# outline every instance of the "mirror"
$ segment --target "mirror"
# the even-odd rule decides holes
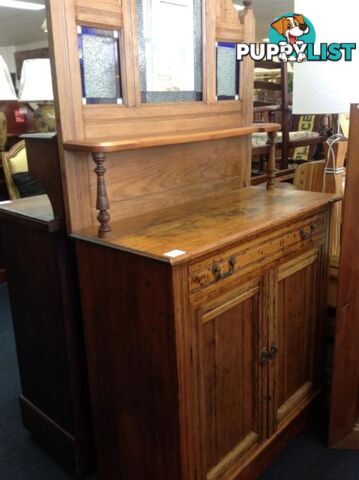
[[[148,103],[195,101],[202,100],[202,4],[201,0],[137,0],[137,15],[139,46],[139,56],[142,103]]]

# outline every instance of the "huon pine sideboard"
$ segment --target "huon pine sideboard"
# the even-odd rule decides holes
[[[235,479],[254,478],[275,454],[287,438],[297,432],[321,390],[328,255],[328,230],[330,195],[254,187],[249,187],[201,201],[158,212],[113,225],[109,238],[99,239],[96,229],[74,233],[78,260],[93,410],[101,476],[105,479]]]
[[[328,256],[329,214],[334,195],[276,189],[274,184],[276,124],[253,125],[253,60],[236,61],[236,44],[255,42],[255,20],[250,0],[244,0],[244,11],[236,12],[232,0],[187,0],[175,1],[115,0],[96,2],[88,0],[49,1],[48,22],[59,133],[60,160],[63,177],[67,228],[76,246],[94,428],[100,480],[254,480],[293,436],[308,425],[321,391],[321,373]],[[251,187],[251,134],[261,131],[268,132],[270,149],[267,188]]]

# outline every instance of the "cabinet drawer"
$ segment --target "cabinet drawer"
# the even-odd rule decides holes
[[[322,239],[326,232],[326,213],[324,212],[309,217],[303,220],[299,221],[270,233],[265,233],[255,238],[241,243],[241,244],[192,264],[189,267],[189,289],[191,294],[215,284],[226,282],[245,273],[247,274],[259,268],[262,268],[271,263],[279,260],[285,256],[305,248]]]

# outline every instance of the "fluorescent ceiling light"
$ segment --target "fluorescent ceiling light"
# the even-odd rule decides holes
[[[245,6],[236,4],[234,4],[234,8],[238,11],[241,11],[245,9]]]
[[[45,5],[34,3],[16,0],[0,0],[0,7],[5,7],[18,9],[31,10],[36,10],[36,11],[45,9]]]

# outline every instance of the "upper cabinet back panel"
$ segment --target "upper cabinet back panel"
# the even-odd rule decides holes
[[[130,138],[135,140],[150,136],[172,135],[202,131],[243,127],[252,123],[253,109],[253,63],[248,57],[237,67],[232,61],[230,70],[232,82],[218,88],[217,73],[217,42],[237,43],[241,41],[250,42],[254,37],[254,16],[251,7],[237,13],[231,0],[156,0],[150,2],[135,0],[48,0],[48,16],[49,34],[52,57],[56,109],[59,122],[59,141],[65,143],[87,140],[112,140]],[[155,183],[143,185],[140,180],[146,173],[146,166],[141,161],[144,152],[131,153],[132,164],[144,169],[136,172],[136,198],[126,194],[120,177],[123,173],[122,154],[109,158],[107,179],[112,219],[120,219],[149,209],[154,210],[170,201],[183,201],[184,193],[195,201],[197,188],[190,179],[182,176],[186,159],[179,157],[176,166],[178,173],[172,178],[184,178],[180,186],[174,182],[168,186],[168,195],[156,190]],[[64,186],[69,232],[97,224],[94,210],[93,171],[95,166],[90,155],[66,151],[60,143],[61,159],[65,182]],[[246,136],[239,139],[235,155],[227,140],[219,141],[218,162],[210,162],[211,171],[206,189],[209,194],[223,182],[221,165],[225,171],[238,167],[229,183],[234,187],[250,185],[251,136]],[[184,73],[176,64],[174,70],[172,52],[164,46],[167,33],[175,50],[176,58],[180,58],[181,30],[178,26],[172,31],[165,23],[167,18],[176,18],[175,8],[187,8],[180,18],[189,18],[191,27],[186,26],[193,43],[187,42],[187,65],[191,66],[186,79],[180,76]],[[151,42],[144,43],[148,50],[141,48],[141,26],[144,30],[142,37],[162,25],[167,28]],[[207,159],[212,149],[211,141],[194,146],[197,157]],[[148,155],[157,155],[158,163],[172,150],[164,145],[152,150]],[[106,95],[105,88],[114,78],[118,74],[118,88],[115,95]],[[157,50],[156,41],[161,43],[161,58],[153,71],[153,60]],[[166,102],[156,101],[163,92],[168,93]],[[79,38],[83,35],[97,35],[102,38],[88,39]],[[96,52],[89,51],[88,44],[97,44]],[[198,94],[194,101],[188,100],[190,92]],[[162,15],[164,21],[155,20],[154,15]],[[140,16],[143,8],[147,9],[142,22]],[[145,64],[140,54],[147,55]],[[167,101],[171,94],[175,101]],[[110,66],[114,74],[108,75]],[[141,64],[145,66],[146,71],[141,70]],[[193,170],[199,167],[193,162]]]

